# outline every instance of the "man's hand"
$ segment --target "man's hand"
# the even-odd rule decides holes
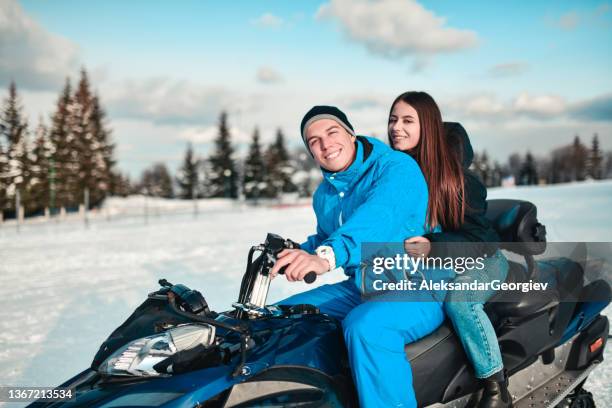
[[[404,248],[406,252],[413,257],[426,257],[431,251],[431,242],[426,238],[422,236],[414,236],[416,237],[407,238],[404,242]]]
[[[285,271],[285,275],[288,281],[302,281],[305,275],[313,270],[318,276],[329,271],[329,262],[316,255],[312,255],[303,250],[297,249],[285,249],[278,254],[276,263],[270,271],[270,276],[275,277],[280,269],[285,266],[288,265]]]

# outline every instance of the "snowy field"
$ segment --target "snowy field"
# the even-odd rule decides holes
[[[146,224],[141,216],[117,217],[130,212],[125,209],[132,206],[134,215],[143,203],[137,198],[111,201],[109,211],[92,217],[89,229],[75,219],[64,222],[28,223],[18,234],[14,225],[5,222],[0,229],[0,385],[45,386],[57,385],[89,365],[100,344],[145,298],[147,293],[157,288],[157,280],[163,277],[174,283],[182,283],[202,291],[213,310],[226,310],[236,298],[249,247],[263,240],[267,232],[275,232],[299,241],[314,230],[314,216],[309,206],[278,208],[255,208],[218,201],[212,203],[200,202],[198,218],[194,217],[187,202],[183,215],[151,210]],[[491,189],[489,198],[516,198],[530,200],[538,206],[540,219],[547,227],[550,241],[612,241],[612,181],[531,188]],[[612,407],[612,349],[608,348],[605,361],[588,381],[587,389],[593,392],[600,407]],[[292,284],[278,278],[273,284],[268,300],[272,302],[307,288],[303,283]],[[328,274],[316,284],[341,280],[342,276]]]

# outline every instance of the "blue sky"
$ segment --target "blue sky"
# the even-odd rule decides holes
[[[604,147],[612,150],[612,5],[601,1],[465,2],[396,0],[264,1],[129,1],[80,2],[0,0],[0,62],[0,85],[5,89],[10,79],[15,79],[34,123],[39,115],[48,118],[65,76],[70,75],[75,81],[80,66],[86,66],[107,110],[118,146],[119,166],[135,176],[152,161],[164,161],[174,167],[179,162],[188,141],[193,141],[199,154],[205,154],[215,133],[214,126],[221,109],[228,110],[237,143],[243,148],[255,126],[260,126],[264,140],[271,139],[277,126],[282,128],[295,145],[299,144],[298,127],[301,116],[312,104],[334,103],[346,111],[360,133],[384,135],[388,106],[396,95],[406,90],[427,90],[439,101],[445,119],[463,122],[477,151],[485,149],[494,157],[504,159],[510,151],[542,153],[571,141],[577,133],[587,140],[597,131]]]

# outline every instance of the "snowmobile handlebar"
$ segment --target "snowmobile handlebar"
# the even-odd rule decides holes
[[[261,314],[261,310],[266,307],[266,302],[270,284],[272,278],[269,273],[276,261],[279,253],[285,249],[300,249],[299,244],[289,239],[285,239],[276,234],[268,233],[264,243],[256,246],[251,247],[248,255],[246,271],[242,279],[238,300],[234,305],[239,308],[236,316],[240,319],[246,317],[247,313],[256,314]],[[316,279],[316,272],[310,271],[304,277],[305,283],[313,283]],[[260,256],[254,259],[255,252],[261,252]],[[278,272],[284,274],[286,266]]]
[[[300,249],[300,245],[296,242],[286,238],[283,249]],[[313,271],[309,271],[304,277],[304,282],[309,283],[307,284],[313,283],[317,278],[317,274]],[[277,272],[282,275],[285,274],[285,271],[289,265],[285,265]],[[275,259],[280,251],[279,251],[274,254]]]

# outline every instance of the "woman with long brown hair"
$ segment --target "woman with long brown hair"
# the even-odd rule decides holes
[[[454,281],[459,283],[486,282],[496,279],[503,281],[507,275],[508,263],[494,243],[499,241],[499,237],[486,218],[486,187],[468,169],[474,155],[467,134],[459,123],[443,123],[439,107],[431,96],[424,92],[406,92],[397,97],[391,107],[388,124],[389,143],[393,148],[410,154],[420,166],[428,185],[429,195],[427,214],[428,228],[431,232],[422,236],[407,238],[405,242],[406,251],[413,255],[457,258],[461,257],[484,258],[484,269],[474,268],[456,276]],[[480,399],[471,406],[484,407],[511,407],[512,403],[503,369],[503,363],[495,331],[483,308],[484,303],[494,292],[448,291],[444,307],[454,326],[474,369],[476,377],[483,380],[484,390]],[[447,245],[440,243],[456,243]]]

